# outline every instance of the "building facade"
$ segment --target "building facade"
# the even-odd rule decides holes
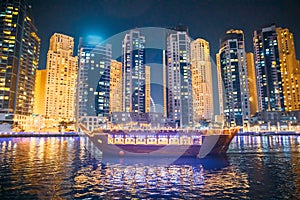
[[[150,80],[151,70],[150,72],[151,68],[150,66],[145,66],[145,108],[146,106],[145,111],[146,113],[150,112],[151,96],[151,92],[150,88],[151,84]]]
[[[131,112],[146,113],[146,78],[145,55],[145,37],[141,35],[140,30],[130,30],[125,36],[123,40],[123,44],[122,48],[123,52],[122,56],[123,62],[123,93],[122,97],[124,102],[122,103],[124,112]]]
[[[150,112],[146,113],[128,112],[114,112],[116,113],[112,113],[112,123],[113,125],[125,128],[131,128],[150,127],[157,127],[157,128],[166,126],[165,125],[165,120],[163,117],[163,113]]]
[[[234,126],[242,126],[247,129],[249,125],[250,114],[250,110],[248,88],[248,78],[246,62],[246,57],[244,41],[244,33],[240,30],[228,30],[225,35],[221,38],[220,43],[220,49],[217,55],[217,61],[219,72],[221,72],[221,78],[223,86],[223,91],[224,95],[223,104],[225,120],[225,126],[233,127]]]
[[[116,112],[122,112],[123,107],[122,104],[122,63],[115,60],[112,60],[110,66],[110,111],[111,113]]]
[[[12,123],[13,119],[17,120],[30,115],[33,113],[34,93],[36,73],[36,69],[38,68],[40,47],[40,39],[37,34],[37,30],[30,14],[31,7],[27,4],[25,0],[17,0],[13,1],[7,0],[2,0],[0,3],[0,123]]]
[[[167,42],[166,63],[167,72],[166,76],[167,82],[167,117],[174,123],[175,123],[181,127],[186,127],[193,126],[194,121],[193,110],[192,78],[191,67],[190,45],[191,41],[186,27],[177,27],[175,30],[170,32],[167,36]]]
[[[278,43],[275,24],[255,31],[253,40],[254,44],[254,48],[255,64],[257,81],[258,101],[258,111],[284,111],[284,101],[283,86],[282,77],[278,47]]]
[[[254,61],[254,57],[253,53],[246,53],[247,70],[248,76],[249,101],[250,105],[250,115],[253,116],[258,112],[258,101],[257,94],[256,77]]]
[[[35,93],[34,98],[34,114],[45,116],[45,106],[46,98],[45,100],[46,90],[47,71],[48,70],[44,69],[42,70],[37,70],[36,73]]]
[[[224,96],[223,98],[224,94],[223,91],[224,85],[223,83],[221,73],[222,75],[221,66],[220,60],[220,56],[217,52],[216,57],[217,73],[218,89],[219,106],[219,116],[217,116],[219,119],[223,117],[221,116],[224,116]]]
[[[285,111],[293,111],[300,110],[300,90],[298,86],[300,82],[300,69],[296,57],[293,34],[286,28],[285,29],[281,28],[276,28],[277,39],[278,43],[278,50],[279,56],[280,68],[282,79],[283,91],[284,101],[284,105]]]
[[[209,44],[206,40],[198,38],[191,43],[191,62],[192,80],[193,98],[194,120],[196,123],[205,120],[212,120],[214,113],[213,93],[212,84],[213,84],[212,79],[212,72],[210,58],[210,51]]]
[[[77,120],[80,121],[84,120],[84,119],[93,117],[101,122],[107,121],[109,117],[110,113],[110,102],[111,88],[110,84],[111,76],[111,61],[113,68],[113,72],[116,73],[120,66],[116,63],[111,60],[112,56],[112,48],[110,44],[99,44],[100,40],[96,38],[91,38],[80,38],[78,50],[79,62],[78,66],[77,99]]]
[[[74,40],[72,37],[62,34],[56,33],[50,37],[50,45],[49,50],[47,56],[47,65],[46,67],[47,71],[46,92],[45,113],[47,119],[52,119],[56,123],[63,121],[68,122],[75,121],[75,94],[77,74],[77,57],[73,57]]]
[[[168,109],[167,102],[168,98],[167,97],[167,61],[166,63],[167,58],[166,54],[166,50],[163,50],[162,60],[163,76],[163,108],[164,118],[167,118],[167,113]]]

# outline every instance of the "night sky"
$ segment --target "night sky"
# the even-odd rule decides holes
[[[300,0],[195,0],[27,0],[32,7],[32,13],[41,41],[41,48],[39,68],[46,68],[46,57],[49,46],[49,40],[52,34],[56,32],[65,34],[75,38],[74,54],[77,55],[77,50],[79,37],[95,36],[99,36],[104,40],[111,37],[116,37],[115,35],[130,29],[146,27],[158,27],[167,28],[174,27],[179,24],[183,24],[188,26],[190,36],[194,39],[199,37],[207,40],[210,44],[212,65],[214,96],[218,97],[217,82],[217,75],[215,63],[215,55],[218,51],[219,47],[219,38],[229,29],[240,29],[244,31],[247,52],[253,52],[253,31],[274,23],[278,27],[287,28],[294,34],[297,58],[300,59]],[[151,96],[157,104],[163,105],[162,87],[156,87],[162,84],[161,76],[162,72],[161,65],[157,65],[151,64]],[[215,115],[219,112],[218,98],[214,98]],[[121,49],[121,42],[123,36],[119,38]],[[146,62],[149,57],[147,53],[146,58]],[[155,78],[160,80],[155,83]],[[115,47],[113,44],[113,54]],[[156,57],[161,57],[158,53]],[[121,54],[120,48],[118,53]]]
[[[246,51],[252,51],[253,47],[252,40],[254,30],[267,25],[274,23],[278,26],[289,28],[294,34],[298,60],[300,57],[300,1],[286,0],[216,0],[212,1],[206,0],[46,0],[27,0],[32,6],[32,14],[35,21],[41,41],[40,68],[45,68],[47,49],[48,51],[50,36],[55,32],[63,33],[74,37],[77,50],[78,41],[80,36],[95,35],[99,35],[104,39],[120,32],[137,27],[173,27],[180,23],[188,26],[190,35],[194,39],[198,37],[204,38],[210,42],[212,60],[214,60],[219,46],[219,39],[229,28],[240,29],[244,31],[246,43]]]

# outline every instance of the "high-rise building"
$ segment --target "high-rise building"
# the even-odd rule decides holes
[[[167,98],[168,100],[167,95],[167,72],[166,68],[167,70],[166,64],[167,66],[166,59],[167,61],[166,54],[166,50],[163,50],[162,60],[163,74],[163,111],[164,115],[163,113],[164,118],[167,118]]]
[[[38,68],[40,44],[40,39],[37,35],[37,31],[32,18],[30,15],[31,7],[25,0],[1,0],[0,3],[0,122],[7,122],[12,123],[13,119],[17,120],[23,117],[31,115],[33,112],[34,93],[36,70]]]
[[[45,110],[46,118],[52,119],[56,122],[67,121],[75,121],[75,94],[77,74],[77,57],[73,57],[74,40],[72,37],[62,34],[56,33],[50,37],[50,45],[49,50],[47,56],[47,65],[46,67],[47,71],[46,94]]]
[[[279,55],[280,67],[282,82],[283,89],[284,103],[285,111],[291,111],[300,110],[300,93],[299,89],[300,77],[300,71],[296,57],[293,34],[286,28],[285,29],[281,28],[276,28],[277,39],[278,45],[278,51]]]
[[[213,107],[213,96],[212,83],[213,85],[212,78],[212,72],[210,58],[210,51],[209,44],[206,40],[198,38],[191,43],[191,64],[192,78],[193,98],[194,120],[195,122],[199,122],[203,120],[212,120],[214,112]]]
[[[217,52],[216,56],[217,72],[218,88],[219,105],[219,114],[218,118],[221,118],[224,114],[224,104],[223,99],[224,101],[223,94],[224,96],[223,91],[223,85],[224,85],[223,83],[221,73],[222,75],[221,66],[220,60],[220,56]]]
[[[46,90],[47,71],[46,69],[41,69],[43,70],[36,70],[36,78],[35,85],[34,104],[34,114],[38,114],[44,116],[45,116],[45,106],[46,98],[45,100]]]
[[[192,80],[190,59],[190,45],[191,41],[186,27],[181,26],[170,32],[167,37],[167,52],[166,56],[167,68],[167,110],[168,118],[178,125],[184,127],[193,126],[194,119],[193,118],[193,107]]]
[[[122,63],[115,60],[112,60],[110,66],[110,111],[111,113],[116,112],[122,112],[122,69]]]
[[[254,44],[254,48],[255,64],[257,81],[258,101],[258,111],[284,111],[284,99],[282,77],[278,47],[278,43],[275,25],[272,25],[255,31],[253,40]]]
[[[149,66],[145,66],[145,108],[146,106],[145,111],[146,113],[150,112],[151,94],[150,87],[151,82],[150,81],[150,71],[151,67]]]
[[[249,127],[250,111],[249,99],[248,88],[246,58],[245,48],[244,41],[244,33],[240,30],[228,30],[225,35],[221,38],[220,43],[220,49],[217,55],[217,61],[219,72],[221,72],[221,78],[223,86],[224,98],[223,102],[224,104],[225,126],[238,126]]]
[[[256,81],[256,77],[254,61],[254,57],[253,53],[246,53],[247,70],[248,76],[249,101],[250,105],[250,112],[251,116],[256,115],[254,114],[258,112],[258,107],[257,92]]]
[[[110,113],[110,78],[111,76],[110,71],[111,62],[114,74],[118,72],[120,65],[117,61],[111,61],[112,55],[112,48],[110,44],[101,44],[99,38],[95,37],[88,37],[86,38],[80,38],[78,50],[79,61],[77,95],[77,120],[81,121],[81,118],[86,118],[89,116],[98,116],[94,119],[98,118],[105,121],[108,120]]]
[[[145,37],[141,35],[140,30],[130,30],[125,36],[123,40],[123,96],[123,112],[131,112],[146,113],[146,87],[145,54]]]

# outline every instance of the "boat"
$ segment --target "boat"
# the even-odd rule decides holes
[[[85,133],[97,148],[106,156],[157,156],[194,157],[203,158],[207,156],[226,154],[230,143],[235,135],[237,134],[239,129],[238,127],[227,129],[209,129],[205,130],[185,129],[147,129],[143,128],[133,129],[124,129],[102,128],[90,131],[82,124],[80,126],[81,130]]]

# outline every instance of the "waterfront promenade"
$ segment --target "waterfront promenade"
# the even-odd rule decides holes
[[[74,132],[4,132],[0,131],[0,138],[19,137],[74,137],[85,136],[85,134],[84,133]],[[267,135],[296,135],[300,136],[300,131],[262,131],[260,132],[239,132],[238,135],[245,135],[262,136]]]
[[[18,137],[73,137],[84,136],[84,134],[83,133],[71,132],[0,132],[0,138]]]

